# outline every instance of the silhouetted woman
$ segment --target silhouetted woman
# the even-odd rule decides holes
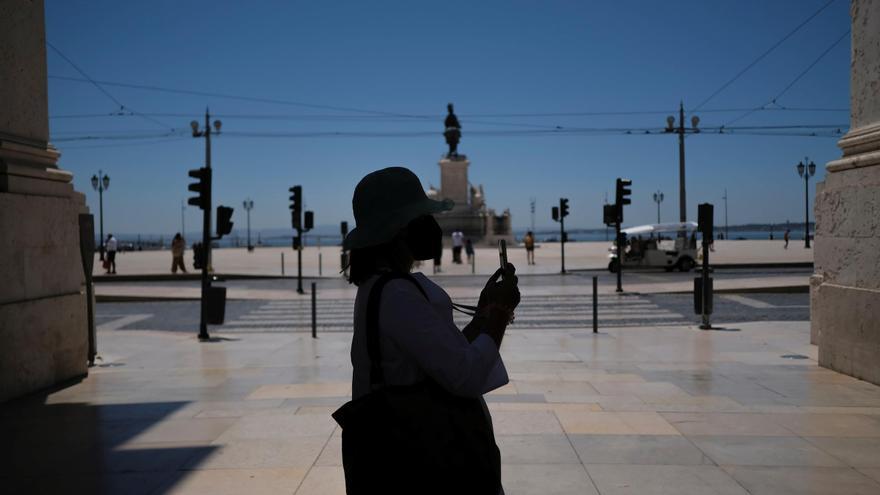
[[[494,274],[483,290],[472,321],[461,331],[453,321],[453,303],[446,292],[421,273],[410,273],[414,260],[432,260],[441,244],[442,231],[432,215],[452,208],[451,201],[433,201],[426,196],[418,178],[406,168],[394,167],[370,173],[355,187],[353,209],[356,225],[343,242],[351,252],[350,281],[358,286],[354,312],[354,329],[351,350],[353,368],[352,401],[335,413],[336,420],[345,419],[342,410],[373,401],[363,409],[374,412],[350,414],[350,418],[369,418],[366,427],[358,430],[354,420],[340,421],[343,428],[343,455],[348,493],[501,493],[500,464],[488,410],[481,396],[509,382],[499,351],[502,339],[520,298],[512,264]]]

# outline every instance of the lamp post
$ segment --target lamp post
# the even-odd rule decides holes
[[[93,189],[99,192],[99,217],[100,233],[99,246],[100,260],[104,262],[104,254],[105,250],[104,246],[103,223],[103,192],[110,187],[109,186],[110,181],[109,177],[100,170],[99,170],[97,175],[93,175],[91,182]]]
[[[804,162],[799,162],[796,168],[800,177],[804,178],[805,186],[805,248],[810,249],[809,216],[809,193],[808,184],[809,178],[815,174],[816,164],[810,160],[808,165],[804,165],[809,159],[805,157]]]
[[[203,341],[210,338],[207,330],[208,308],[207,296],[211,286],[208,273],[211,266],[211,214],[210,189],[207,193],[208,202],[203,209],[203,230],[202,241],[204,257],[202,268],[201,285],[201,304],[200,325],[198,338]],[[204,128],[200,130],[198,121],[194,120],[190,123],[193,138],[205,137],[205,167],[210,170],[211,166],[211,153],[210,138],[212,133],[209,110],[206,109]],[[219,134],[222,123],[218,119],[213,122],[214,133]],[[209,183],[209,188],[213,186]]]
[[[691,128],[685,128],[684,120],[683,101],[680,105],[678,127],[675,126],[675,117],[670,115],[666,118],[667,126],[664,132],[678,134],[679,140],[679,179],[680,183],[679,214],[679,221],[683,223],[687,221],[686,204],[685,169],[685,147],[684,143],[685,135],[689,133],[699,133],[698,125],[700,120],[697,116],[691,116]]]
[[[660,191],[659,190],[653,194],[653,199],[656,204],[657,202],[657,221],[658,225],[661,221],[660,210],[660,204],[664,199],[664,194]]]
[[[535,220],[536,202],[536,198],[532,197],[530,200],[531,225],[531,230],[534,235],[535,227]]]
[[[186,204],[185,200],[181,200],[181,234],[184,238],[186,237],[185,228],[185,218]]]
[[[247,248],[248,252],[251,252],[255,249],[251,242],[250,216],[250,212],[254,205],[253,200],[249,198],[243,201],[243,207],[247,213]]]
[[[729,240],[728,219],[728,202],[727,204],[728,197],[726,188],[725,187],[723,199],[724,201],[725,215],[724,213],[725,219],[725,228],[724,226],[725,231],[724,235],[726,240]]]

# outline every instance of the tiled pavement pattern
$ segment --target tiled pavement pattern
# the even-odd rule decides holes
[[[737,324],[736,331],[708,332],[685,326],[606,327],[598,336],[585,329],[510,330],[502,350],[513,382],[487,396],[503,458],[507,494],[756,494],[880,494],[880,388],[816,366],[815,348],[808,345],[808,322]],[[348,333],[324,332],[317,340],[304,333],[215,333],[215,342],[197,343],[191,335],[167,332],[112,330],[98,334],[104,362],[82,382],[47,395],[0,406],[0,436],[4,444],[0,480],[3,493],[245,494],[343,494],[339,431],[328,414],[348,399],[350,374]],[[810,359],[793,360],[780,356],[803,353]]]
[[[569,294],[565,295],[525,296],[516,312],[515,327],[524,329],[561,328],[584,328],[592,325],[592,309],[590,295]],[[226,321],[222,330],[226,333],[257,332],[311,332],[311,301],[305,299],[270,300],[261,306],[235,319]],[[682,315],[663,308],[643,297],[635,295],[601,295],[598,299],[598,321],[602,328],[611,327],[665,324],[685,324],[690,321]],[[351,332],[353,299],[322,299],[317,302],[317,326],[319,332],[338,331]],[[455,311],[455,322],[460,326],[466,325],[470,317]],[[463,303],[474,305],[476,301],[467,300]]]

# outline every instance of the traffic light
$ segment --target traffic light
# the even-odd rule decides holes
[[[312,211],[304,211],[304,231],[308,231],[314,228],[314,215]]]
[[[714,206],[708,203],[698,205],[698,228],[702,235],[704,240],[711,240],[713,236]]]
[[[216,228],[218,237],[221,237],[230,233],[234,224],[231,220],[234,209],[230,207],[222,206],[217,206],[217,219]]]
[[[609,204],[605,204],[603,207],[603,220],[606,225],[611,226],[615,224],[617,220],[617,210],[616,205]]]
[[[211,184],[211,169],[203,167],[198,169],[189,170],[188,175],[199,180],[197,182],[189,184],[188,190],[196,193],[197,197],[192,197],[188,199],[188,204],[199,207],[202,210],[210,208]]]
[[[340,229],[343,240],[348,233],[348,222],[343,220],[340,224]]]
[[[553,220],[558,222],[559,220],[559,208],[555,206],[551,208],[551,215]]]
[[[570,201],[566,198],[560,198],[560,210],[559,214],[561,218],[563,218],[569,215],[569,208],[568,201]]]
[[[205,263],[205,257],[204,248],[202,243],[195,243],[192,245],[193,257],[193,267],[196,271],[202,269]]]
[[[297,185],[288,189],[292,194],[290,197],[291,204],[290,206],[292,218],[292,227],[297,230],[301,229],[302,223],[302,186]]]
[[[631,180],[618,178],[616,181],[616,204],[620,207],[631,204],[631,200],[629,197],[631,194],[631,189],[630,189],[632,182]]]

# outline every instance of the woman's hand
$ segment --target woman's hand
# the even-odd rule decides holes
[[[490,305],[495,305],[500,306],[512,312],[520,302],[520,293],[518,289],[518,278],[515,274],[516,269],[513,264],[507,263],[504,268],[499,268],[489,279],[480,296],[478,304],[478,309],[483,309]]]
[[[515,267],[508,263],[505,267],[495,272],[482,291],[478,305],[478,315],[486,320],[485,331],[496,343],[500,347],[506,328],[512,318],[513,312],[520,301],[520,293],[518,287],[518,279],[515,275]]]

